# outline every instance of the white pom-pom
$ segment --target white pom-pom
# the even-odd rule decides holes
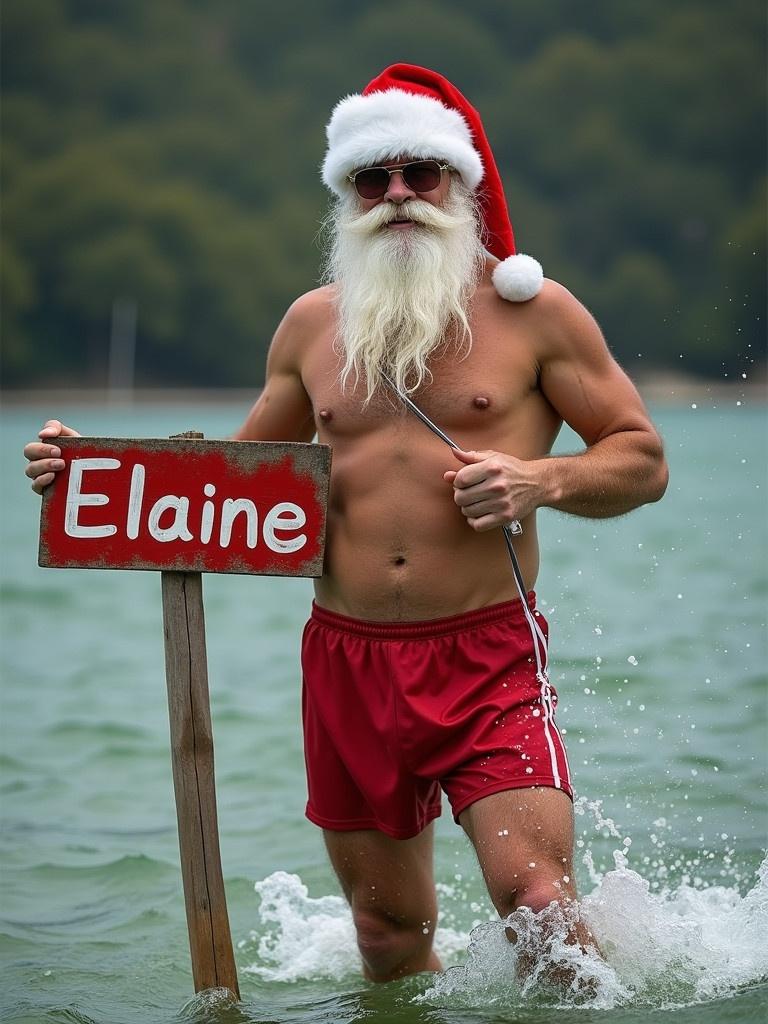
[[[520,254],[516,254],[508,257],[497,265],[492,274],[492,280],[497,293],[506,301],[521,302],[528,301],[537,295],[543,286],[543,270],[541,264],[531,256]]]

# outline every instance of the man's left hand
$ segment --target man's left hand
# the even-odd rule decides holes
[[[513,520],[522,520],[541,505],[542,489],[535,470],[536,463],[522,461],[512,456],[493,451],[465,451],[454,449],[452,454],[465,465],[461,470],[445,472],[444,479],[454,486],[454,500],[473,529],[482,532],[510,524]]]

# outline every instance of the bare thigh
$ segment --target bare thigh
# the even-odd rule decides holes
[[[434,919],[436,904],[433,874],[433,827],[429,826],[413,839],[397,840],[375,830],[341,831],[324,830],[324,838],[331,862],[347,899],[354,911],[372,908],[396,919],[407,919],[413,916],[413,907],[421,908],[417,914],[422,920],[425,913]]]
[[[375,830],[339,831],[324,830],[324,838],[333,867],[352,910],[360,949],[367,975],[375,980],[385,980],[424,970],[440,970],[440,964],[432,950],[432,941],[437,919],[437,904],[433,874],[433,825],[415,837],[405,840],[397,840]]]
[[[554,900],[561,902],[577,897],[572,863],[574,830],[572,805],[568,796],[560,790],[538,787],[512,789],[480,799],[461,814],[460,822],[474,845],[490,896],[499,914],[505,916],[521,905],[531,906],[536,912]]]

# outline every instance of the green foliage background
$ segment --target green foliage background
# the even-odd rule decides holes
[[[14,387],[56,383],[104,384],[112,303],[123,297],[138,305],[137,383],[150,384],[259,386],[268,340],[288,303],[317,282],[319,224],[327,201],[318,176],[329,110],[341,96],[358,90],[385,65],[400,60],[433,66],[451,78],[481,111],[502,173],[520,248],[541,258],[547,274],[562,281],[595,311],[618,358],[626,364],[733,377],[762,356],[765,306],[765,16],[762,0],[596,0],[589,4],[563,0],[393,0],[389,3],[238,0],[6,0],[3,15],[2,277],[4,385]]]

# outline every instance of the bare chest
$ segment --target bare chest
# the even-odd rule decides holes
[[[503,332],[492,323],[479,322],[473,325],[472,345],[459,351],[450,346],[429,360],[430,379],[412,397],[422,410],[463,448],[510,447],[510,440],[515,434],[522,439],[513,446],[521,456],[547,451],[557,429],[558,418],[540,391],[535,351],[523,333]],[[377,394],[367,406],[364,402],[365,388],[361,381],[342,389],[339,382],[342,364],[329,330],[318,342],[304,368],[304,384],[312,403],[319,440],[340,446],[343,442],[386,431],[391,434],[410,434],[414,420],[390,391]],[[538,439],[533,445],[526,439],[535,435]]]

